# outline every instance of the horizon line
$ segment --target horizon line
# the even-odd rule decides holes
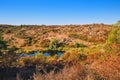
[[[34,25],[39,26],[43,26],[41,25],[48,26],[53,26],[62,25],[60,26],[69,25],[85,25],[98,24],[111,25],[114,23],[110,24],[106,23],[89,23],[77,24],[70,24],[72,23],[68,24],[3,24],[5,23],[1,24],[0,22],[0,25],[11,25],[15,26],[28,25],[33,26],[31,25],[36,26]]]

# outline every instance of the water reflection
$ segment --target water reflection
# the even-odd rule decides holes
[[[39,54],[42,54],[39,52],[35,52],[30,54],[23,53],[18,56],[20,57],[33,57]],[[45,52],[44,51],[43,56],[51,56],[55,55],[55,53]],[[63,52],[56,52],[57,56],[60,57],[63,55]]]
[[[46,52],[46,53],[43,54],[43,56],[50,56],[50,54]]]

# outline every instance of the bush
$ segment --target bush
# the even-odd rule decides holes
[[[116,39],[114,38],[116,38],[115,33],[116,33],[116,29],[113,29],[109,34],[108,36],[107,43],[109,45],[115,42]]]
[[[32,45],[32,38],[31,37],[27,37],[25,40],[27,45],[30,46]]]
[[[0,40],[0,49],[7,49],[7,45],[6,41]]]
[[[75,48],[79,48],[80,46],[80,44],[79,43],[75,43]]]
[[[75,43],[74,47],[75,45],[75,48],[84,47],[86,47],[86,45],[85,45],[81,43],[82,44],[78,43]]]
[[[120,27],[117,31],[116,36],[117,43],[120,44]]]
[[[64,53],[61,57],[60,59],[66,61],[70,62],[71,61],[82,61],[86,59],[87,57],[88,56],[84,54],[76,51],[72,51],[70,52]]]
[[[108,36],[108,38],[106,42],[107,43],[105,47],[106,47],[106,52],[110,52],[111,51],[116,53],[120,50],[119,46],[120,48],[119,43],[120,45],[120,28],[118,27],[113,27],[113,29],[112,30]]]
[[[57,50],[58,47],[60,47],[60,45],[58,41],[59,40],[54,39],[52,40],[51,41],[49,47],[49,49],[56,50]]]
[[[120,44],[120,28],[118,27],[116,28],[115,26],[108,36],[107,43],[108,44],[110,44],[115,43]]]

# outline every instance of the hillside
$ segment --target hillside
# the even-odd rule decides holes
[[[87,46],[91,46],[92,44],[96,42],[99,43],[104,43],[106,41],[108,34],[111,30],[111,26],[110,25],[98,24],[93,24],[89,25],[74,25],[58,26],[22,26],[14,27],[14,26],[1,28],[1,29],[3,40],[7,41],[9,46],[11,47],[14,46],[18,48],[24,48],[22,49],[30,47],[34,50],[42,48],[41,46],[41,42],[46,41],[52,41],[50,40],[55,39],[62,43],[64,43],[68,46],[71,46],[75,44],[73,43],[81,43]]]
[[[15,68],[15,70],[22,70],[18,68],[21,68],[22,66],[23,70],[24,71],[20,73],[21,76],[24,72],[28,72],[24,69],[26,67],[34,67],[36,66],[43,67],[39,69],[47,69],[46,72],[49,73],[45,76],[47,77],[36,74],[33,76],[35,80],[48,80],[50,75],[51,76],[50,80],[53,80],[52,76],[53,77],[57,78],[54,80],[59,80],[58,77],[54,77],[56,76],[51,73],[51,70],[55,71],[54,70],[53,68],[58,69],[57,76],[58,74],[59,78],[63,77],[63,75],[69,74],[73,75],[75,72],[75,77],[72,78],[74,79],[69,79],[72,77],[67,77],[67,79],[66,79],[65,75],[63,80],[77,80],[75,79],[82,75],[81,71],[83,71],[84,75],[84,79],[79,79],[81,80],[119,80],[120,78],[120,31],[120,27],[116,26],[117,25],[97,24],[89,24],[85,25],[48,25],[50,26],[42,25],[23,25],[19,26],[9,25],[0,25],[0,64],[1,70],[9,67],[11,70]],[[31,71],[30,73],[35,73],[35,71]],[[59,73],[59,69],[63,71]],[[70,72],[66,71],[67,69],[71,71]],[[87,70],[84,74],[84,69]],[[23,75],[22,78],[25,78],[25,75]],[[73,71],[74,67],[76,72]],[[14,72],[16,76],[16,74],[18,72]],[[80,73],[78,73],[79,71],[78,70],[80,69]],[[0,73],[2,76],[0,76],[0,77],[4,76]],[[42,72],[40,71],[38,70],[38,72]],[[113,75],[116,74],[116,76]],[[50,72],[49,70],[50,67]],[[89,79],[88,78],[89,75]]]

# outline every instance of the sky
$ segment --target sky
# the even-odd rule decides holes
[[[23,24],[30,25],[35,25],[35,24],[39,25],[43,24],[50,25],[58,25],[75,24],[86,24],[99,23],[112,24],[119,20],[120,20],[120,0],[0,0],[0,24],[10,24],[19,25]]]

